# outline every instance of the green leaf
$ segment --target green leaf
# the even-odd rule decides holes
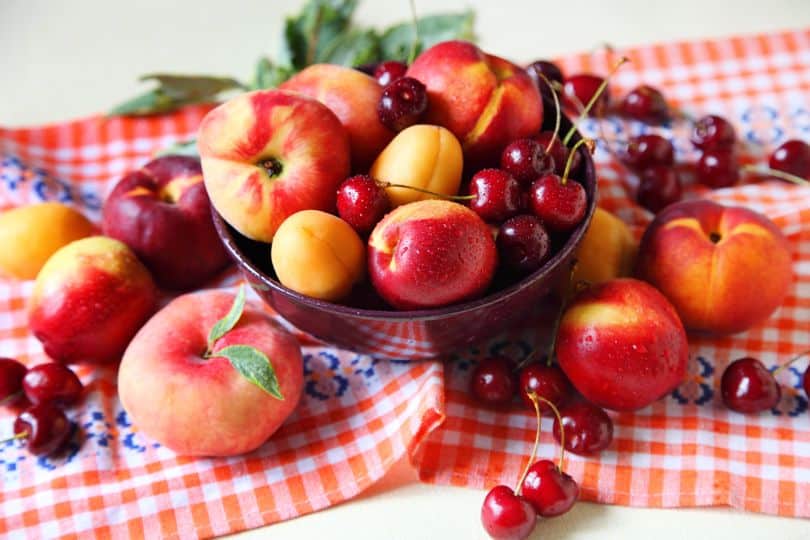
[[[200,157],[197,148],[197,143],[196,139],[189,139],[191,140],[182,141],[175,143],[154,153],[154,157],[159,157],[169,155],[181,155],[195,157]]]
[[[220,349],[211,355],[214,356],[227,358],[235,369],[252,383],[279,400],[285,400],[281,392],[277,376],[271,362],[265,354],[252,346],[242,345],[233,345]]]
[[[228,313],[211,328],[208,338],[208,350],[211,351],[215,342],[219,339],[234,327],[240,319],[244,309],[245,301],[245,289],[243,284],[240,288]]]
[[[116,115],[141,115],[163,113],[174,110],[182,106],[207,102],[216,101],[219,94],[227,90],[240,89],[245,89],[244,85],[235,79],[222,77],[161,74],[150,74],[140,77],[141,81],[153,80],[159,84],[156,88],[114,107],[109,114]]]
[[[158,89],[154,89],[130,99],[113,107],[109,114],[112,115],[138,115],[157,114],[174,110],[177,106],[174,100]]]
[[[475,40],[473,29],[475,16],[472,10],[461,13],[450,13],[424,16],[417,19],[419,39],[417,54],[422,50],[430,47],[442,41],[458,39],[463,40]],[[382,58],[403,61],[407,61],[411,51],[413,43],[416,38],[412,22],[406,22],[389,27],[381,36],[380,45]]]
[[[309,0],[299,14],[285,19],[284,34],[279,60],[279,64],[297,71],[309,65],[323,60],[323,52],[329,48],[332,41],[336,39],[349,28],[352,16],[357,4],[357,0]]]
[[[379,37],[373,29],[363,30],[353,29],[347,32],[332,41],[330,49],[324,52],[322,57],[319,61],[351,67],[377,61],[380,57]]]
[[[256,90],[276,87],[289,78],[293,73],[291,69],[276,65],[266,57],[261,57],[257,63],[254,79],[251,85],[251,89]]]

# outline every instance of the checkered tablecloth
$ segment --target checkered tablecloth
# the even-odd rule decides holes
[[[76,429],[66,453],[56,458],[32,458],[14,441],[0,447],[0,537],[31,538],[62,536],[115,537],[204,537],[251,528],[300,515],[349,499],[378,479],[407,452],[424,481],[475,487],[515,481],[533,440],[534,421],[529,411],[495,412],[478,407],[467,397],[466,384],[475,361],[491,353],[524,356],[536,340],[534,328],[548,326],[547,321],[533,321],[532,327],[515,330],[477,348],[459,352],[445,362],[390,362],[331,348],[298,334],[304,345],[305,393],[298,410],[269,442],[250,455],[226,459],[182,458],[145,437],[129,420],[116,397],[114,369],[79,368],[79,375],[89,389],[85,402],[69,412]],[[807,399],[798,388],[806,360],[781,373],[785,395],[776,410],[751,417],[732,413],[720,406],[717,390],[722,369],[732,359],[751,353],[772,367],[810,346],[810,190],[769,181],[705,193],[691,185],[688,196],[705,195],[719,202],[748,205],[771,216],[786,234],[794,251],[796,281],[784,306],[764,325],[739,335],[715,339],[691,337],[689,379],[675,392],[639,413],[612,414],[616,427],[614,444],[599,456],[587,459],[568,454],[567,469],[581,484],[583,499],[641,506],[729,505],[759,512],[810,518],[810,416]],[[761,163],[769,151],[789,136],[810,137],[810,30],[719,41],[674,44],[621,51],[634,61],[616,76],[612,92],[618,96],[640,82],[658,85],[675,104],[694,116],[713,111],[731,118],[744,142],[745,161]],[[74,205],[96,220],[104,197],[121,174],[145,162],[154,151],[192,135],[207,108],[194,106],[174,115],[146,119],[96,118],[29,129],[0,129],[0,209],[43,200],[58,200]],[[14,356],[31,365],[47,360],[27,327],[24,307],[33,283],[0,280],[0,356]],[[597,152],[602,206],[614,211],[639,233],[651,216],[631,202],[637,180],[613,160],[603,142]],[[581,128],[592,137],[604,133],[611,142],[651,128],[613,118],[586,121]],[[565,72],[606,71],[616,54],[604,51],[561,59]],[[675,138],[679,160],[694,161],[685,121],[653,130]],[[544,420],[541,456],[556,455],[548,420]],[[13,414],[0,410],[0,437],[11,432]],[[210,287],[232,287],[238,279],[232,270],[215,281]]]

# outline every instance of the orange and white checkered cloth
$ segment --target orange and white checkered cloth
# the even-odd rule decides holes
[[[478,487],[515,482],[533,441],[534,420],[529,411],[497,412],[477,407],[465,393],[470,372],[477,359],[493,352],[522,357],[535,342],[532,330],[517,329],[489,343],[454,355],[448,362],[391,362],[330,348],[298,334],[304,345],[305,392],[298,410],[268,443],[247,456],[224,459],[182,458],[145,437],[129,420],[116,396],[114,369],[81,367],[78,373],[88,388],[86,401],[68,412],[77,427],[66,453],[54,458],[29,456],[17,441],[0,445],[0,536],[15,538],[84,537],[206,537],[256,527],[315,511],[353,497],[380,477],[407,451],[424,481]],[[568,454],[566,469],[581,483],[583,499],[642,506],[729,505],[757,512],[810,517],[810,416],[807,399],[797,388],[804,361],[781,373],[785,396],[775,411],[749,417],[724,410],[718,399],[719,374],[730,360],[750,353],[772,367],[810,346],[810,191],[769,181],[704,194],[721,202],[748,205],[771,216],[787,235],[794,250],[796,282],[784,306],[763,326],[735,336],[715,339],[690,337],[692,355],[688,380],[676,392],[640,412],[612,415],[616,426],[614,445],[597,457],[583,458]],[[732,118],[746,144],[747,161],[758,162],[787,136],[810,137],[810,30],[719,41],[674,44],[621,51],[634,61],[615,77],[614,96],[642,82],[658,85],[673,102],[694,115],[713,112]],[[192,136],[207,107],[192,107],[176,114],[146,119],[94,118],[44,127],[0,130],[0,210],[40,200],[57,200],[72,204],[96,220],[105,194],[124,173],[144,163],[155,151]],[[47,361],[38,342],[27,329],[25,304],[33,283],[0,280],[0,356],[15,356],[30,365]],[[597,153],[602,204],[640,230],[651,216],[631,202],[636,180],[601,147]],[[609,118],[584,122],[582,129],[592,137],[604,131],[612,141],[649,128]],[[612,55],[605,52],[562,59],[567,73],[583,70],[606,71]],[[684,124],[654,129],[675,137],[679,160],[694,160]],[[544,456],[557,455],[546,418],[540,452]],[[11,432],[13,413],[0,410],[0,438]],[[232,270],[210,285],[228,287],[238,280]]]

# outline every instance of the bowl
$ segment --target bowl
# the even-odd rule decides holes
[[[583,145],[578,150],[583,160],[580,177],[588,197],[586,216],[554,254],[541,268],[517,282],[478,299],[435,309],[404,311],[356,308],[307,297],[280,284],[272,270],[269,245],[253,241],[243,236],[225,222],[214,209],[213,216],[216,229],[227,251],[234,260],[250,285],[267,304],[296,327],[320,340],[342,348],[387,359],[418,360],[448,355],[489,338],[526,319],[556,284],[568,274],[575,250],[590,223],[596,204],[597,183],[593,161]],[[571,123],[563,116],[560,133],[565,134]],[[553,118],[546,118],[544,129],[553,129]],[[576,133],[574,141],[580,138]]]

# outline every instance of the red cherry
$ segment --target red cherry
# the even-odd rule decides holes
[[[26,366],[16,360],[9,358],[0,358],[0,405],[7,406],[12,406],[20,403],[24,397],[22,382],[27,370]]]
[[[524,497],[517,495],[507,486],[499,485],[489,491],[484,500],[481,511],[481,521],[484,528],[491,538],[498,540],[525,540],[535,528],[537,516],[532,506]]]
[[[564,448],[576,454],[587,455],[598,453],[608,447],[612,441],[613,435],[613,422],[607,413],[601,408],[587,401],[579,401],[561,409],[560,413],[564,432]],[[553,429],[554,435],[557,441],[561,441],[560,424],[555,418]]]
[[[724,148],[729,149],[733,147],[736,139],[735,131],[733,127],[727,120],[722,117],[714,115],[708,115],[698,119],[694,125],[691,140],[695,147],[703,150]]]
[[[567,377],[557,365],[548,366],[547,364],[538,362],[527,365],[520,370],[519,377],[519,393],[524,403],[533,408],[533,403],[528,393],[533,392],[537,395],[551,402],[559,408],[566,402],[573,393],[573,387]],[[538,404],[542,413],[550,412],[551,408],[541,400]]]
[[[499,223],[519,213],[521,208],[521,191],[519,182],[507,172],[497,169],[483,169],[472,177],[470,185],[470,195],[476,196],[470,202],[470,208],[474,211],[485,221]]]
[[[568,78],[563,85],[563,101],[567,109],[578,114],[588,103],[598,90],[600,86],[604,81],[604,78],[591,74],[577,74]],[[591,116],[601,117],[606,113],[609,105],[609,93],[608,88],[606,88],[599,96],[588,114]]]
[[[721,380],[721,394],[723,403],[730,409],[744,413],[757,413],[775,407],[779,401],[781,394],[780,388],[772,373],[758,360],[750,357],[743,357],[729,364],[724,371]]]
[[[777,148],[771,155],[769,159],[769,168],[785,172],[810,181],[810,145],[800,140],[793,139],[787,141]]]
[[[579,493],[579,488],[575,480],[569,475],[563,472],[552,462],[548,460],[539,460],[531,466],[521,486],[521,495],[531,503],[538,515],[548,518],[558,516],[567,512],[577,500]]]
[[[502,152],[500,164],[502,169],[512,175],[521,185],[526,186],[530,185],[532,181],[545,174],[552,173],[556,165],[553,159],[535,139],[523,138],[511,142]]]
[[[64,406],[75,403],[81,395],[83,388],[81,381],[71,369],[61,363],[51,362],[32,367],[26,374],[23,380],[23,388],[26,396],[32,404],[51,402]]]
[[[342,182],[337,191],[337,205],[338,215],[360,234],[365,235],[371,232],[375,226],[390,209],[390,203],[385,189],[381,186],[371,177],[367,175],[355,175]]]
[[[711,188],[722,188],[735,185],[739,181],[740,175],[740,169],[736,154],[733,150],[721,149],[717,150],[705,150],[699,159],[696,168],[696,178],[698,182]]]
[[[530,194],[530,205],[533,212],[548,228],[557,231],[565,231],[571,229],[581,222],[585,215],[587,207],[587,197],[584,187],[577,182],[569,179],[564,183],[560,177],[555,174],[550,174],[539,178],[532,184]]]
[[[496,244],[501,267],[512,273],[523,275],[530,273],[538,269],[547,259],[550,253],[550,239],[549,235],[540,219],[533,215],[523,214],[507,219],[500,227],[496,239]]]
[[[650,124],[659,124],[665,122],[669,117],[669,109],[663,94],[657,89],[651,86],[646,85],[642,85],[630,91],[624,98],[619,106],[619,111],[622,115]]]
[[[384,89],[378,105],[378,115],[380,120],[385,126],[394,131],[400,131],[418,122],[427,110],[428,102],[426,87],[419,81],[411,77],[402,77],[387,85]]]
[[[682,190],[680,178],[676,169],[670,166],[657,165],[646,169],[642,172],[637,193],[637,202],[655,214],[670,204],[679,201],[682,196]]]
[[[543,75],[549,82],[563,84],[564,78],[561,69],[555,64],[549,61],[539,60],[530,64],[526,67],[526,71],[537,87],[541,94],[552,101],[551,90],[548,85],[539,75]]]
[[[656,134],[643,134],[631,138],[626,147],[620,156],[621,161],[629,168],[641,171],[654,165],[664,165],[671,166],[674,162],[674,149],[672,144],[668,139]]]
[[[385,61],[376,65],[373,74],[374,77],[380,85],[384,87],[394,81],[403,78],[408,68],[407,64],[397,61]]]
[[[502,405],[511,402],[515,394],[515,376],[512,370],[511,361],[504,356],[487,357],[478,364],[472,374],[470,392],[479,401],[488,405]]]
[[[70,423],[62,410],[58,408],[52,403],[44,402],[30,407],[23,411],[14,422],[14,434],[20,438],[25,437],[28,451],[35,455],[50,454],[62,447],[70,435]]]

